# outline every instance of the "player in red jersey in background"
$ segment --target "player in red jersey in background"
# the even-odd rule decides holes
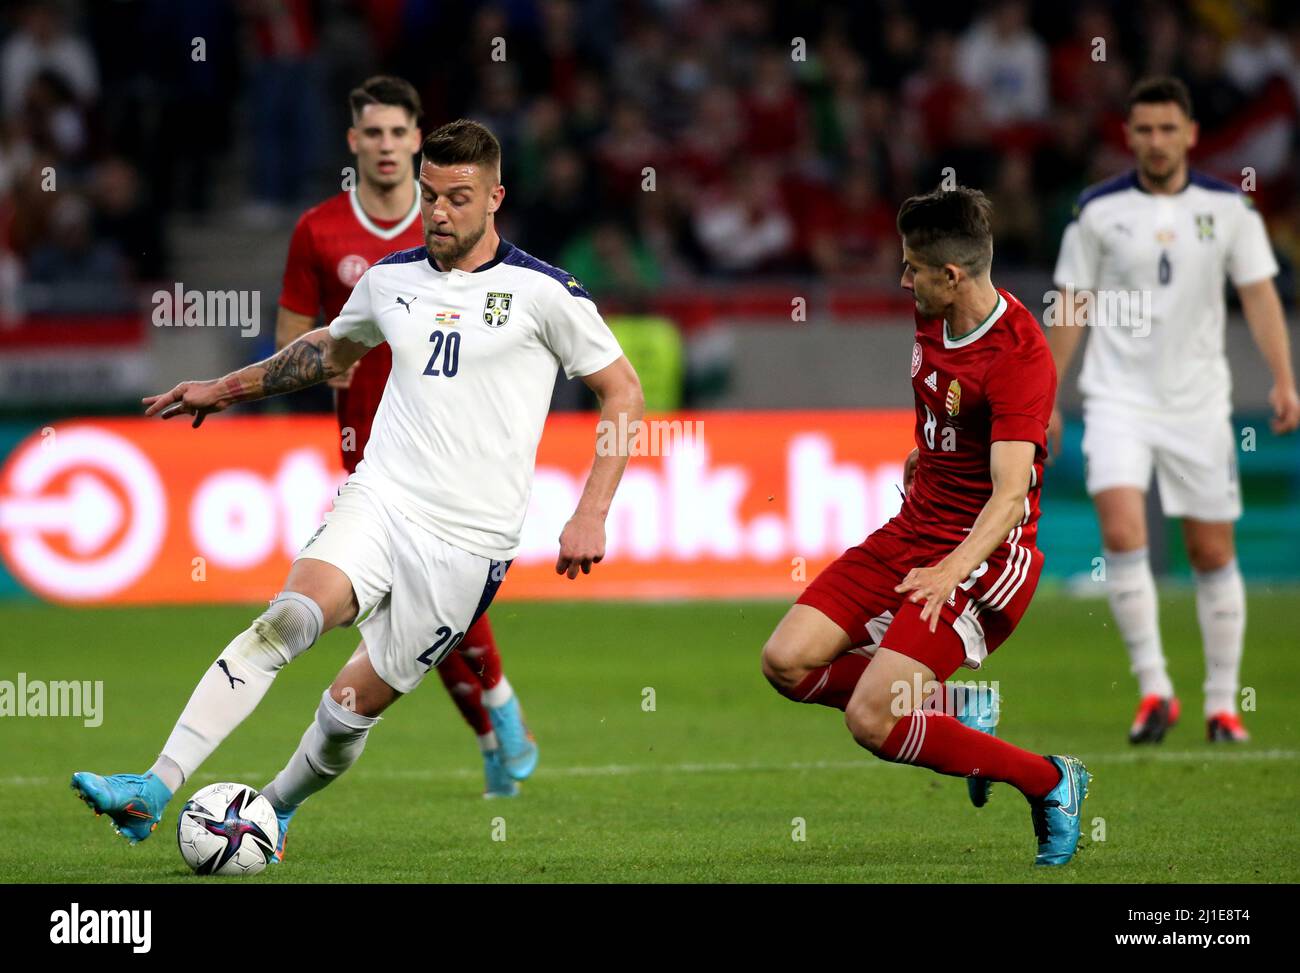
[[[976,669],[1014,630],[1030,601],[1044,560],[1035,540],[1047,429],[1055,397],[1056,373],[1046,340],[1035,317],[1010,293],[996,289],[989,278],[992,256],[991,207],[981,192],[960,188],[909,198],[899,210],[897,225],[903,244],[903,285],[915,299],[916,336],[911,361],[918,443],[905,468],[906,493],[900,513],[818,574],[779,624],[762,651],[763,673],[779,692],[796,701],[840,708],[856,742],[883,759],[914,764],[969,780],[973,802],[983,805],[991,781],[1007,781],[1027,797],[1038,843],[1037,865],[1068,863],[1079,841],[1081,805],[1090,775],[1075,757],[1037,755],[995,738],[999,701],[991,687],[942,687],[960,666]]]
[[[276,323],[277,351],[315,327],[320,313],[326,325],[336,317],[365,269],[392,252],[424,245],[413,159],[421,144],[419,95],[407,81],[380,75],[369,79],[349,94],[353,125],[347,132],[348,145],[356,159],[355,190],[346,190],[307,211],[298,221],[290,243]],[[459,647],[438,666],[439,674],[464,718],[476,734],[484,760],[487,797],[514,796],[536,765],[538,752],[502,665],[486,613],[469,629]],[[392,362],[388,344],[376,346],[345,375],[328,383],[334,387],[343,465],[350,475],[361,459]]]

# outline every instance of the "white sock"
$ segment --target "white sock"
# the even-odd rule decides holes
[[[164,755],[160,755],[148,772],[157,776],[174,795],[183,784],[186,778],[184,773],[176,762]]]
[[[485,707],[492,708],[498,708],[508,702],[513,696],[513,690],[509,682],[503,675],[499,682],[494,687],[483,691],[482,702]]]
[[[230,733],[257,707],[280,669],[312,644],[324,626],[320,608],[311,600],[297,593],[287,592],[278,595],[266,612],[232,640],[200,680],[161,752],[180,769],[184,779],[190,777]]]
[[[499,744],[496,735],[494,731],[488,731],[487,733],[477,736],[477,740],[479,744],[481,752],[489,752],[499,748]]]
[[[1150,567],[1146,548],[1120,553],[1105,552],[1105,560],[1107,576],[1106,591],[1111,611],[1129,654],[1132,673],[1138,678],[1140,695],[1173,696],[1173,688],[1167,672],[1161,644],[1158,622],[1158,606],[1155,582]]]
[[[286,766],[262,792],[277,810],[294,809],[313,794],[325,787],[354,764],[364,748],[368,732],[380,719],[355,713],[333,700],[327,689],[324,693],[314,719],[303,736],[297,749]]]
[[[1235,559],[1216,571],[1195,573],[1197,613],[1202,635],[1206,665],[1206,679],[1204,686],[1206,716],[1225,711],[1235,713],[1239,686],[1240,665],[1243,651],[1246,611],[1244,583]]]

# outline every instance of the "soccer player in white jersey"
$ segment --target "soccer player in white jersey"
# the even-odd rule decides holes
[[[1174,78],[1141,80],[1130,92],[1126,130],[1136,169],[1086,190],[1063,237],[1054,279],[1072,326],[1048,328],[1058,374],[1064,374],[1087,326],[1089,336],[1081,375],[1087,488],[1097,510],[1104,544],[1107,596],[1139,685],[1140,703],[1128,737],[1135,743],[1159,742],[1179,718],[1180,704],[1168,675],[1159,632],[1156,588],[1148,560],[1144,497],[1154,470],[1165,515],[1180,519],[1195,580],[1197,611],[1205,654],[1204,713],[1210,741],[1243,741],[1249,738],[1236,709],[1246,616],[1245,591],[1235,556],[1233,526],[1241,513],[1228,367],[1225,355],[1225,279],[1235,286],[1253,337],[1271,373],[1272,432],[1282,435],[1300,425],[1300,409],[1283,310],[1272,279],[1278,270],[1262,220],[1240,188],[1189,169],[1187,157],[1198,136],[1187,88]],[[1061,416],[1056,410],[1050,430],[1054,453],[1060,449]]]
[[[558,368],[588,384],[600,400],[602,428],[636,428],[644,411],[639,379],[577,279],[500,240],[493,219],[503,200],[499,141],[479,123],[461,120],[440,127],[423,142],[419,181],[425,245],[392,254],[367,270],[332,324],[301,336],[271,358],[212,381],[190,381],[145,400],[147,415],[193,415],[193,426],[234,403],[289,392],[342,375],[371,348],[387,341],[394,359],[363,460],[341,489],[325,521],[295,560],[280,594],[250,627],[235,637],[202,677],[153,767],[144,775],[75,773],[72,788],[133,844],[149,836],[174,792],[259,703],[279,671],[332,627],[357,623],[364,641],[327,690],[289,765],[264,789],[280,820],[279,860],[289,819],[299,805],[354,764],[380,714],[440,662],[486,610],[517,551],[532,482],[535,457]],[[574,579],[605,556],[605,517],[627,461],[626,449],[600,449],[575,511],[560,535],[556,572]]]

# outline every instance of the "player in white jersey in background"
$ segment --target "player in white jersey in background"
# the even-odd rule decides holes
[[[1274,379],[1269,396],[1273,433],[1288,433],[1300,425],[1300,409],[1283,311],[1273,280],[1278,270],[1262,219],[1240,188],[1190,170],[1187,159],[1198,133],[1186,87],[1174,78],[1153,78],[1137,83],[1130,94],[1125,134],[1137,161],[1135,170],[1086,190],[1063,237],[1054,280],[1071,326],[1049,328],[1049,340],[1059,375],[1064,375],[1087,326],[1090,333],[1081,374],[1087,489],[1095,504],[1103,538],[1108,601],[1129,655],[1141,698],[1128,738],[1134,743],[1159,742],[1179,717],[1180,706],[1166,668],[1158,624],[1157,593],[1148,558],[1144,497],[1154,470],[1165,515],[1179,518],[1195,578],[1197,610],[1206,661],[1204,712],[1210,741],[1242,741],[1249,738],[1236,711],[1246,614],[1244,584],[1235,557],[1233,525],[1241,514],[1229,372],[1225,354],[1225,279],[1234,284],[1253,337]],[[1062,417],[1057,409],[1049,431],[1053,454],[1059,450]]]
[[[228,645],[198,684],[154,766],[145,775],[74,774],[73,789],[133,843],[148,837],[173,793],[258,705],[278,671],[332,627],[358,622],[364,641],[330,686],[292,759],[264,791],[281,821],[280,860],[288,820],[302,802],[353,765],[381,713],[439,663],[487,608],[517,551],[533,478],[535,457],[558,368],[585,381],[601,401],[601,428],[638,429],[644,402],[636,374],[578,280],[499,239],[493,218],[502,201],[499,142],[483,125],[462,120],[442,126],[424,141],[419,179],[425,246],[392,254],[366,271],[331,325],[308,332],[265,361],[212,381],[181,383],[167,393],[145,399],[148,415],[194,415],[194,426],[234,403],[289,392],[342,375],[372,347],[387,341],[394,360],[362,462],[343,486],[324,523],[295,559],[282,591],[260,617]],[[575,512],[560,534],[556,571],[573,579],[605,556],[605,517],[627,461],[627,449],[599,449]]]

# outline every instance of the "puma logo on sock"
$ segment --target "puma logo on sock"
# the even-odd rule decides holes
[[[222,659],[217,660],[217,664],[229,680],[231,688],[234,689],[236,682],[245,683],[244,679],[232,675],[229,670],[226,661]]]

